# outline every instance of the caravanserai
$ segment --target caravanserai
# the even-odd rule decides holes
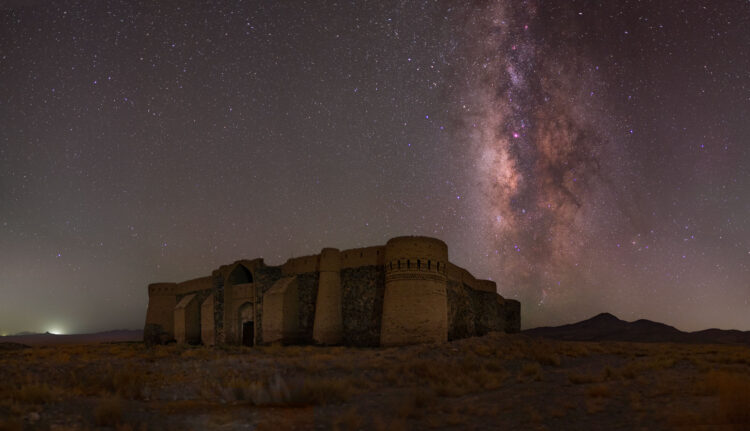
[[[273,343],[363,346],[387,346],[439,342],[480,335],[493,331],[517,332],[520,328],[520,302],[500,297],[494,281],[477,279],[466,270],[449,262],[447,244],[435,238],[407,236],[390,239],[385,245],[344,250],[325,248],[317,255],[292,258],[279,266],[265,266],[263,259],[241,260],[214,270],[211,275],[178,283],[155,283],[148,286],[149,301],[144,332],[145,341],[149,344],[171,342],[211,345],[222,344],[249,345]]]

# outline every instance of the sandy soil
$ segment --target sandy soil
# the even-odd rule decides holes
[[[445,344],[381,349],[358,349],[338,347],[288,346],[212,348],[170,345],[147,348],[139,343],[52,346],[0,351],[0,430],[68,430],[111,429],[122,430],[283,429],[402,430],[415,429],[462,430],[466,429],[593,430],[667,429],[750,430],[750,347],[706,345],[570,342],[534,339],[523,335],[492,334]]]

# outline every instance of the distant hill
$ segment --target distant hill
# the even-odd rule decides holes
[[[685,332],[665,324],[643,319],[630,322],[624,321],[609,313],[603,313],[589,319],[576,323],[553,327],[539,327],[522,331],[525,335],[562,340],[579,341],[618,341],[641,342],[664,342],[706,344],[745,344],[750,345],[750,331],[710,329],[694,332]]]
[[[81,344],[90,343],[115,342],[123,342],[142,341],[142,330],[113,330],[110,331],[88,334],[57,335],[48,333],[41,334],[25,333],[7,336],[0,336],[0,344],[7,343],[16,343],[30,346],[37,345]]]

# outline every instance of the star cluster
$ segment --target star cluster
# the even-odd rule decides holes
[[[713,326],[749,329],[750,265],[750,53],[750,3],[689,1],[676,5],[653,1],[595,2],[591,1],[367,2],[212,2],[201,5],[112,1],[0,4],[0,332],[37,331],[59,324],[73,333],[143,325],[147,283],[201,277],[223,263],[262,255],[270,265],[329,246],[344,248],[380,244],[393,236],[415,234],[439,237],[448,243],[451,259],[479,276],[496,280],[502,295],[522,300],[524,327],[568,322],[608,310],[624,318],[651,318],[691,330]]]

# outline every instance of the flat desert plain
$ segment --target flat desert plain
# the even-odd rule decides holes
[[[13,349],[11,344],[0,350],[0,430],[258,430],[313,429],[364,430],[587,430],[750,430],[750,347],[742,346],[651,343],[554,341],[518,334],[494,334],[442,344],[384,348],[361,348],[294,346],[227,347],[219,348],[172,345],[148,347],[138,343],[60,345]]]

